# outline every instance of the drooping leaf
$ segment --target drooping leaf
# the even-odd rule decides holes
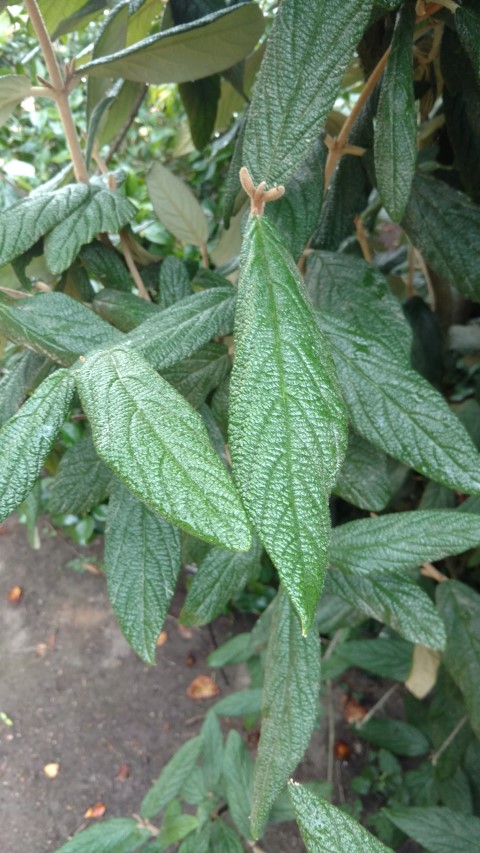
[[[417,173],[414,179],[410,198],[401,224],[415,247],[421,252],[425,260],[435,271],[469,299],[480,302],[480,269],[476,259],[478,233],[480,226],[480,207],[471,201],[462,193],[433,177]]]
[[[216,117],[218,101],[220,97],[220,74],[215,74],[198,80],[179,83],[179,91],[188,119],[193,143],[198,150],[202,150],[208,143],[213,133]]]
[[[6,337],[16,343],[21,344],[63,365],[70,366],[81,355],[98,346],[112,344],[121,340],[121,336],[119,332],[79,302],[64,294],[54,293],[41,293],[29,298],[18,300],[10,304],[2,304],[0,299],[0,332]]]
[[[442,650],[445,646],[445,630],[443,622],[428,595],[409,577],[400,572],[368,575],[358,574],[347,574],[332,570],[327,574],[326,585],[326,592],[336,594],[370,617],[384,623],[411,642],[424,645],[430,648]]]
[[[201,405],[211,391],[218,387],[230,370],[231,362],[227,349],[223,344],[210,343],[204,345],[188,358],[162,370],[162,376],[180,392],[195,409]]]
[[[191,295],[191,287],[187,269],[185,265],[180,259],[173,256],[168,256],[163,262],[160,270],[159,281],[159,296],[158,300],[160,307],[166,308],[183,299]]]
[[[197,762],[202,748],[202,738],[197,736],[184,743],[165,766],[158,779],[146,794],[141,806],[141,816],[150,819],[157,814],[175,797],[179,794]]]
[[[160,307],[133,294],[104,288],[95,297],[93,301],[93,307],[98,315],[123,332],[128,332],[153,316],[158,314]]]
[[[223,737],[216,713],[211,709],[207,714],[201,730],[202,743],[202,768],[208,792],[214,792],[219,784],[222,772],[223,758]]]
[[[166,368],[185,359],[217,335],[224,335],[232,332],[236,300],[236,292],[232,287],[218,288],[194,294],[170,306],[151,319],[144,322],[124,339],[125,344],[138,350],[151,365],[158,369]]]
[[[290,782],[288,788],[293,805],[297,822],[307,849],[308,853],[343,853],[357,853],[360,849],[366,853],[386,853],[390,850],[345,812],[322,798],[316,796],[303,785]]]
[[[28,96],[31,88],[31,82],[27,76],[19,74],[8,74],[0,77],[0,125],[3,125],[10,114],[21,101]]]
[[[345,450],[346,428],[343,406],[329,349],[306,299],[302,279],[275,228],[264,216],[249,218],[244,240],[235,328],[235,358],[230,387],[230,441],[234,475],[245,505],[261,540],[267,549],[301,618],[304,632],[309,630],[323,583],[330,523],[327,495],[334,484]]]
[[[433,562],[480,545],[480,525],[473,515],[459,513],[453,510],[416,510],[418,511],[391,513],[377,518],[360,519],[335,527],[331,533],[330,558],[332,564],[348,573],[381,573],[396,572],[418,566],[425,562]]]
[[[341,644],[335,649],[335,655],[346,662],[350,666],[358,667],[381,677],[393,679],[403,682],[408,678],[412,665],[413,645],[397,637],[380,637],[373,640],[351,640]]]
[[[480,457],[459,419],[449,408],[444,399],[428,382],[410,368],[407,359],[392,352],[391,329],[385,328],[381,337],[377,332],[369,334],[331,314],[324,311],[317,315],[321,327],[330,341],[343,394],[354,428],[365,438],[391,455],[430,478],[456,490],[471,493],[480,492]]]
[[[78,183],[74,185],[68,185],[53,192],[36,192],[0,213],[0,267],[8,263],[23,253],[37,242],[41,236],[50,231],[53,227],[62,222],[81,206],[89,196],[89,189],[85,184]]]
[[[262,706],[262,690],[258,688],[251,688],[236,692],[218,701],[213,707],[217,714],[229,717],[234,716],[243,716],[251,714],[258,714]]]
[[[446,807],[405,807],[397,806],[384,811],[387,817],[406,834],[411,837],[432,853],[471,853],[478,845],[478,840],[480,833],[480,818],[459,814]]]
[[[89,511],[97,504],[103,501],[109,492],[113,477],[109,468],[99,459],[90,436],[86,435],[72,446],[68,448],[61,460],[49,494],[49,512],[54,514],[67,513],[81,514]]]
[[[478,82],[480,85],[480,15],[475,0],[468,0],[461,6],[457,7],[455,17],[456,28],[461,41],[471,61]]]
[[[206,243],[208,236],[208,222],[205,214],[199,203],[188,186],[168,169],[159,162],[155,162],[149,170],[146,181],[150,197],[155,213],[162,224],[180,241],[200,246]]]
[[[250,644],[250,633],[247,632],[236,635],[209,654],[207,661],[209,666],[221,668],[228,664],[240,663],[246,661],[252,654]]]
[[[251,824],[253,837],[258,838],[263,832],[273,803],[306,750],[316,721],[320,680],[320,649],[318,636],[312,631],[306,639],[302,635],[300,623],[285,592],[281,590],[278,594],[274,611],[265,664],[265,679],[262,703],[262,727],[257,759],[255,764]]]
[[[126,292],[131,294],[134,283],[126,266],[120,255],[114,250],[109,248],[99,241],[96,240],[91,243],[83,247],[80,252],[80,260],[90,274],[101,283],[104,287]]]
[[[252,548],[247,552],[237,552],[213,547],[201,563],[189,589],[181,614],[181,621],[185,624],[200,625],[209,623],[224,610],[230,599],[244,588],[249,579],[259,574],[259,560],[262,548],[255,536]]]
[[[263,15],[256,4],[248,3],[233,8],[220,10],[191,23],[173,27],[141,40],[122,51],[92,61],[78,68],[78,75],[93,74],[105,77],[120,78],[153,84],[172,82],[178,83],[203,77],[224,70],[243,58],[254,48],[264,29]]]
[[[228,736],[224,753],[223,768],[223,774],[225,781],[227,803],[232,819],[242,836],[247,839],[251,837],[250,818],[252,804],[253,774],[254,762],[240,734],[235,731],[230,731]]]
[[[178,853],[210,853],[210,845],[212,826],[212,822],[209,821],[197,832],[190,834],[182,843],[178,849]]]
[[[117,480],[109,502],[105,540],[105,561],[108,595],[116,617],[127,640],[139,656],[147,663],[155,664],[156,644],[173,596],[180,567],[180,540],[179,531],[163,519],[153,513]]]
[[[350,432],[346,456],[338,475],[333,491],[337,495],[356,506],[369,511],[378,512],[384,509],[393,495],[387,468],[388,457],[380,450],[354,432]]]
[[[480,595],[473,589],[457,581],[452,580],[438,585],[436,595],[440,613],[445,622],[447,633],[447,644],[443,660],[452,678],[463,694],[471,725],[478,737],[480,737],[480,686],[478,678],[478,669],[480,662]]]
[[[46,377],[53,367],[50,361],[25,349],[19,356],[15,362],[2,377],[0,381],[0,425],[2,425],[14,415],[24,401],[28,393],[36,387],[41,379]]]
[[[97,233],[105,232],[116,233],[124,227],[135,215],[136,209],[126,197],[105,187],[99,180],[98,182],[89,184],[86,198],[81,203],[72,213],[68,214],[50,230],[45,240],[45,256],[48,267],[54,273],[61,273],[70,266],[82,246],[91,242]]]
[[[81,400],[92,427],[93,438],[98,454],[134,494],[154,511],[196,536],[226,547],[246,549],[250,546],[250,534],[246,518],[230,477],[212,448],[200,417],[170,385],[164,380],[137,354],[121,347],[90,355],[76,371],[76,381]]]
[[[106,115],[100,126],[98,134],[98,141],[99,147],[108,144],[116,145],[123,136],[123,130],[137,112],[148,90],[147,84],[120,79],[113,89],[114,95],[113,103],[109,107]]]
[[[151,837],[150,831],[144,827],[139,826],[135,819],[115,818],[92,826],[74,836],[56,852],[59,853],[102,853],[132,853]]]
[[[414,5],[404,3],[399,12],[392,40],[391,50],[385,69],[381,86],[377,112],[375,134],[375,167],[378,189],[383,203],[392,220],[398,223],[402,218],[409,197],[414,174],[416,158],[416,118],[413,79],[413,34],[416,16]]]
[[[168,819],[166,815],[162,827],[156,839],[157,847],[153,850],[161,851],[165,850],[197,830],[199,826],[198,818],[192,815],[183,813],[177,814]]]
[[[401,720],[372,718],[361,727],[361,736],[380,748],[386,749],[397,755],[413,757],[424,755],[428,752],[430,745],[429,741],[423,733],[417,728]]]
[[[368,24],[373,3],[368,0],[346,0],[335,8],[334,15],[328,0],[284,0],[275,18],[253,94],[247,122],[244,144],[244,162],[256,183],[265,180],[270,184],[287,182],[309,153],[334,103],[345,71],[356,47]]]
[[[74,392],[74,379],[67,370],[61,369],[45,379],[42,383],[16,414],[8,420],[0,431],[0,522],[13,512],[29,494],[41,472],[44,463],[68,411]]]

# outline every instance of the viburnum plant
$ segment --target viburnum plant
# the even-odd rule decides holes
[[[72,162],[0,215],[0,325],[5,340],[1,402],[0,521],[20,507],[28,511],[44,465],[53,476],[48,495],[50,512],[86,514],[108,500],[104,563],[110,602],[127,641],[145,662],[154,663],[156,645],[186,552],[197,565],[180,617],[187,626],[208,624],[268,566],[275,568],[275,597],[249,634],[240,635],[211,656],[212,667],[247,661],[253,687],[218,702],[207,714],[201,733],[175,754],[143,801],[139,817],[106,821],[80,833],[62,847],[63,853],[160,851],[178,843],[181,853],[238,852],[262,836],[269,821],[296,818],[308,851],[381,851],[385,845],[327,799],[329,786],[289,781],[307,748],[319,714],[319,697],[334,675],[352,664],[408,685],[407,721],[368,719],[361,736],[394,754],[426,757],[376,829],[393,847],[409,835],[430,851],[472,852],[479,839],[480,601],[478,582],[480,483],[478,380],[480,276],[480,12],[476,0],[294,0],[265,4],[220,0],[103,2],[24,0],[46,71],[36,81],[21,73],[0,75],[0,113],[4,119],[26,98],[54,100]],[[149,86],[177,83],[195,147],[204,148],[218,129],[236,143],[222,193],[224,222],[209,223],[204,208],[168,162],[145,163],[148,194],[159,222],[176,240],[172,253],[159,258],[136,222],[137,209],[121,169],[109,171]],[[261,734],[255,762],[237,731],[223,742],[218,715],[261,716]],[[92,45],[61,67],[54,41],[86,28],[95,35]],[[81,140],[68,98],[78,86],[84,93],[86,136]],[[81,424],[81,436],[63,454],[57,436],[70,423]]]

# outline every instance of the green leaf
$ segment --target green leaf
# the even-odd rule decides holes
[[[480,545],[480,528],[474,515],[459,513],[453,510],[420,510],[416,511],[392,513],[376,518],[361,519],[341,525],[332,530],[330,556],[331,564],[347,573],[388,573],[416,567],[425,562],[433,562]]]
[[[382,202],[393,221],[398,222],[402,219],[410,193],[414,174],[417,150],[416,143],[416,117],[413,78],[413,33],[416,19],[415,8],[412,4],[404,4],[399,12],[392,40],[391,49],[382,80],[377,112],[375,132],[375,167],[378,189]]]
[[[246,517],[227,471],[213,450],[200,417],[171,386],[134,352],[119,347],[91,355],[76,371],[77,388],[85,411],[91,423],[93,438],[98,454],[134,494],[154,511],[196,536],[226,547],[248,549],[251,539]]]
[[[162,224],[179,240],[184,243],[200,246],[206,243],[208,236],[208,222],[205,214],[199,203],[188,186],[168,169],[156,161],[150,169],[146,180],[149,194],[155,213]]]
[[[202,750],[203,763],[202,767],[208,792],[213,793],[216,789],[221,777],[223,761],[223,737],[216,713],[211,709],[207,714],[201,730],[201,735],[203,743]]]
[[[182,843],[178,849],[178,853],[210,853],[210,843],[212,824],[209,820],[198,832],[190,834]]]
[[[221,10],[191,23],[170,28],[142,40],[122,51],[92,61],[78,68],[77,72],[80,76],[90,74],[156,84],[171,82],[179,83],[204,77],[228,68],[244,57],[254,48],[264,29],[264,17],[256,4],[248,3],[234,8]]]
[[[355,429],[365,438],[388,453],[426,476],[458,491],[475,494],[480,491],[480,458],[470,438],[456,415],[450,410],[443,397],[425,380],[410,368],[405,357],[395,353],[392,344],[391,328],[385,328],[381,336],[375,330],[370,334],[359,331],[355,325],[324,311],[317,315],[321,327],[331,343],[344,398]]]
[[[259,562],[262,549],[259,540],[255,536],[252,548],[247,552],[226,551],[220,548],[212,548],[199,566],[191,584],[180,617],[183,623],[189,625],[202,625],[210,622],[223,611],[231,598],[236,594],[243,590],[249,580],[258,575],[260,568]]]
[[[8,74],[0,77],[0,125],[3,125],[10,114],[21,101],[29,95],[31,87],[31,81],[24,75]]]
[[[120,51],[125,47],[129,14],[129,6],[124,3],[119,3],[110,12],[104,20],[94,44],[92,52],[92,59],[96,59],[105,55]],[[95,106],[103,99],[110,86],[110,81],[92,77],[87,78],[87,120],[90,124]]]
[[[213,710],[218,714],[224,716],[242,716],[259,713],[262,705],[262,690],[258,688],[252,688],[236,692],[220,700],[213,706]]]
[[[399,572],[391,572],[369,576],[360,574],[344,574],[338,571],[332,571],[327,574],[326,591],[339,596],[370,617],[384,623],[411,642],[442,650],[445,646],[445,628],[429,596],[410,578]]]
[[[128,332],[153,316],[158,314],[160,307],[133,294],[104,288],[95,296],[92,308],[104,319],[123,332]]]
[[[0,380],[0,425],[4,424],[9,418],[13,416],[24,401],[28,393],[38,385],[40,380],[48,375],[53,366],[50,361],[25,349]]]
[[[166,308],[183,299],[191,295],[191,287],[187,269],[185,265],[180,259],[173,256],[168,256],[163,262],[161,266],[159,278],[159,297],[158,299],[160,307]]]
[[[382,637],[372,640],[353,640],[343,643],[335,649],[335,656],[344,661],[347,665],[363,669],[381,677],[393,679],[401,682],[405,682],[411,670],[413,649],[412,645],[404,640],[394,637]]]
[[[457,31],[461,41],[471,61],[478,83],[480,84],[480,16],[475,4],[475,0],[469,0],[461,6],[457,7],[455,15],[455,22]]]
[[[480,818],[457,813],[447,808],[439,807],[398,807],[386,809],[385,814],[392,822],[406,834],[421,844],[424,848],[432,853],[470,853],[478,847],[478,840],[480,836]]]
[[[199,150],[203,149],[209,142],[214,130],[218,103],[220,96],[220,74],[216,74],[196,80],[179,83],[179,92],[188,118],[191,136],[195,147]]]
[[[430,745],[429,741],[419,729],[403,721],[394,719],[378,719],[372,718],[359,728],[360,735],[374,745],[388,750],[396,755],[412,757],[425,755],[429,751]]]
[[[199,826],[198,818],[192,815],[186,814],[180,814],[174,816],[163,825],[156,839],[156,849],[160,851],[165,850],[197,830]]]
[[[380,449],[375,447],[360,436],[351,431],[349,435],[349,440],[346,457],[338,474],[333,492],[343,499],[362,509],[377,512],[383,510],[392,497],[392,490],[388,473],[388,458]]]
[[[83,24],[82,18],[91,17],[108,4],[102,0],[66,0],[60,4],[55,0],[39,0],[39,6],[48,30],[54,39],[62,34],[70,31],[70,29]]]
[[[373,3],[368,0],[348,0],[336,5],[334,15],[329,0],[284,0],[275,18],[253,94],[247,122],[244,145],[244,162],[256,183],[265,180],[270,184],[286,183],[309,153],[334,104],[345,71],[369,21]]]
[[[182,394],[195,409],[203,403],[210,392],[219,386],[230,370],[231,362],[227,347],[221,344],[207,343],[188,358],[162,370],[162,376]]]
[[[265,217],[254,216],[249,219],[244,238],[235,329],[235,358],[230,387],[230,441],[234,476],[250,518],[276,567],[307,632],[311,624],[322,587],[330,525],[328,494],[334,484],[345,451],[346,429],[344,410],[328,345],[319,330],[304,291],[302,279],[275,228]]]
[[[131,819],[117,818],[112,820],[104,821],[92,826],[76,835],[60,848],[57,853],[108,853],[131,853],[151,837],[150,831],[138,825],[136,821]]]
[[[0,333],[14,342],[25,346],[66,366],[73,364],[79,357],[95,347],[112,344],[121,340],[121,336],[118,331],[98,317],[90,309],[63,293],[43,293],[7,304],[3,304],[0,298]]]
[[[300,624],[285,592],[281,590],[277,596],[265,662],[265,679],[262,704],[262,728],[254,774],[253,804],[251,818],[252,832],[255,839],[262,835],[268,820],[270,810],[277,796],[302,757],[309,743],[318,713],[318,699],[320,684],[320,647],[318,635],[312,631],[307,638],[302,636]]]
[[[27,198],[11,206],[0,213],[0,267],[18,257],[31,247],[45,234],[58,224],[62,222],[81,206],[89,196],[89,187],[81,183],[69,185],[53,192],[43,192],[33,193]]]
[[[248,750],[239,733],[235,731],[230,731],[226,743],[223,762],[223,773],[226,791],[226,798],[230,814],[235,825],[244,838],[251,838],[250,816],[252,805],[253,777],[254,762]]]
[[[344,811],[310,792],[305,786],[290,781],[288,788],[293,805],[297,822],[308,853],[343,853],[357,853],[361,850],[365,853],[386,853],[390,848],[385,847],[382,843],[348,815]]]
[[[185,742],[165,766],[157,780],[147,793],[142,802],[141,809],[142,817],[150,819],[154,817],[175,797],[179,794],[194,768],[200,755],[202,747],[202,738],[198,736]]]
[[[125,637],[137,654],[147,663],[155,664],[156,643],[173,597],[180,568],[180,537],[177,529],[153,513],[117,481],[110,498],[105,535],[105,562],[109,600]]]
[[[125,343],[137,349],[152,366],[158,369],[164,369],[186,358],[216,336],[232,332],[236,301],[236,291],[231,287],[218,287],[194,294],[161,311],[158,315],[143,323],[125,338]]]
[[[91,242],[97,233],[107,232],[116,233],[124,227],[136,214],[136,208],[127,198],[119,193],[106,188],[99,179],[98,182],[89,184],[87,196],[75,210],[67,215],[49,231],[45,241],[45,256],[48,267],[52,272],[57,274],[62,272],[68,268],[76,257],[81,247]]]
[[[250,644],[250,633],[246,632],[237,635],[228,640],[208,655],[207,661],[209,666],[216,668],[221,668],[228,664],[234,664],[246,661],[252,654]]]
[[[49,500],[49,512],[53,514],[71,513],[79,515],[89,511],[104,500],[109,492],[113,477],[109,468],[99,459],[90,436],[86,435],[66,451],[61,460],[50,491]]]
[[[438,585],[436,595],[440,613],[445,622],[447,633],[447,645],[443,660],[453,680],[462,692],[472,727],[480,739],[480,683],[478,677],[478,668],[480,664],[480,595],[471,588],[457,581],[449,581]]]
[[[211,853],[237,853],[244,853],[244,847],[240,838],[233,828],[232,828],[221,819],[216,818],[212,826],[210,849]]]
[[[354,218],[365,210],[372,187],[364,162],[366,158],[345,154],[341,158],[326,195],[316,231],[312,240],[312,247],[332,251],[337,250],[345,239],[354,233]],[[360,144],[355,142],[351,136],[351,144]]]
[[[97,279],[105,288],[110,288],[131,293],[134,283],[122,258],[118,252],[95,240],[82,248],[79,256],[81,261],[93,278]]]
[[[28,495],[40,474],[47,456],[69,409],[74,391],[74,380],[67,370],[59,370],[46,379],[42,383],[16,414],[8,420],[0,431],[0,457],[2,461],[0,468],[0,523],[16,509]]]
[[[461,193],[446,184],[430,176],[418,174],[414,178],[410,198],[401,224],[415,247],[419,249],[426,262],[442,277],[469,299],[480,302],[480,268],[476,259],[478,234],[480,226],[480,208]]]

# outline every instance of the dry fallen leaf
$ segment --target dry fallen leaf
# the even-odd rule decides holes
[[[198,675],[191,683],[187,689],[187,695],[194,700],[201,700],[211,698],[218,695],[220,693],[220,689],[210,676],[202,675]]]
[[[335,757],[339,760],[345,761],[349,759],[351,752],[351,748],[345,741],[341,740],[337,740],[334,745],[334,751]]]
[[[105,804],[101,802],[99,802],[94,805],[88,808],[84,814],[84,818],[89,819],[101,818],[105,813],[107,808]]]
[[[126,764],[122,764],[118,767],[115,779],[120,781],[124,781],[129,778],[130,774],[130,767]]]
[[[364,718],[367,712],[366,708],[356,699],[352,697],[346,698],[346,700],[343,705],[343,717],[347,723],[352,724],[361,720]]]
[[[44,774],[50,779],[55,779],[58,775],[60,768],[60,764],[57,762],[52,762],[46,764],[43,768]]]
[[[14,605],[18,605],[23,595],[23,590],[20,586],[16,585],[10,589],[7,597],[10,604]]]
[[[183,639],[190,639],[193,637],[193,633],[191,629],[186,627],[179,623],[178,628],[180,635]]]
[[[156,645],[159,647],[163,646],[167,641],[168,637],[168,635],[166,631],[162,630],[158,637]]]
[[[195,654],[191,653],[184,660],[185,665],[190,667],[193,666],[196,662]]]

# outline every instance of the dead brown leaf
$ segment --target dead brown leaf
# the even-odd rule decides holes
[[[84,814],[84,818],[89,819],[94,819],[101,818],[105,813],[107,809],[106,805],[101,802],[97,802],[92,806],[88,808]]]
[[[158,638],[156,643],[157,647],[161,647],[162,646],[166,643],[168,639],[168,635],[166,631],[162,630]]]
[[[347,697],[343,705],[343,718],[347,723],[352,724],[361,720],[365,717],[367,710],[358,700],[353,697]]]
[[[115,779],[119,781],[125,781],[129,778],[130,774],[130,767],[126,764],[123,763],[118,767]]]
[[[23,589],[18,585],[14,585],[10,590],[7,597],[9,603],[13,605],[18,605],[23,597]]]
[[[218,695],[220,691],[219,687],[210,676],[204,675],[198,675],[191,683],[187,689],[187,695],[194,700],[201,700],[211,698]]]

